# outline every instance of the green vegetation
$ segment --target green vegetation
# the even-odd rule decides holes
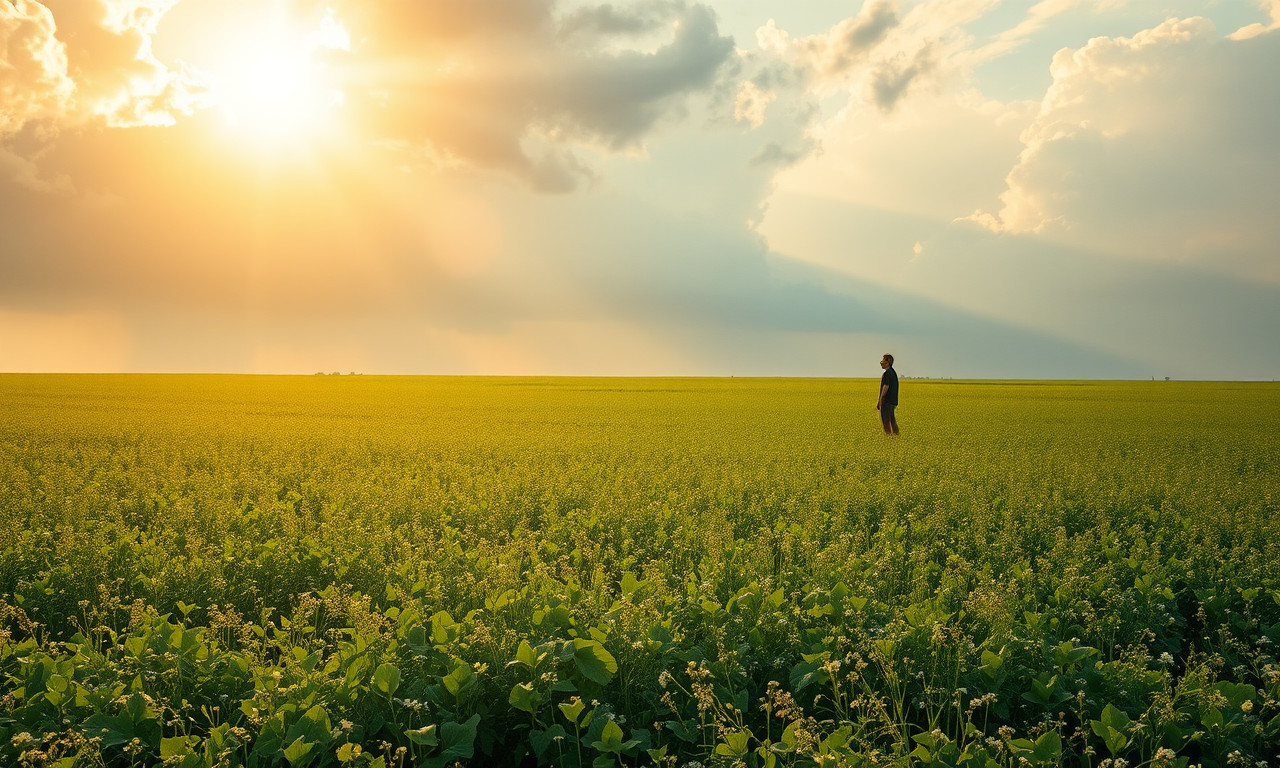
[[[1280,749],[1280,387],[1268,384],[903,382],[902,438],[884,438],[873,409],[876,381],[4,375],[0,386],[0,765],[444,766],[456,760],[476,765],[979,766],[1266,764]]]

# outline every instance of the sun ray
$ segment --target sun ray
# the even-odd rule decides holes
[[[331,135],[340,130],[346,96],[338,84],[330,62],[330,52],[350,49],[348,32],[330,10],[317,27],[310,29],[281,14],[268,16],[246,26],[235,42],[210,68],[207,74],[212,100],[223,116],[227,126],[247,138],[252,145],[275,151],[299,146]]]

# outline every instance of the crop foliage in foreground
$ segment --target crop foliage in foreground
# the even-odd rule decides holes
[[[1280,514],[1280,388],[1269,384],[903,382],[899,440],[879,434],[873,380],[603,379],[2,375],[0,380],[0,764],[108,766],[624,765],[789,766],[1259,765],[1280,760]]]

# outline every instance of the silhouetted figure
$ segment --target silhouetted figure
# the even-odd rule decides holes
[[[886,435],[899,435],[899,430],[895,415],[895,410],[898,403],[899,384],[897,375],[893,368],[894,359],[893,355],[885,353],[879,363],[884,371],[881,380],[881,385],[876,407],[881,413],[882,424]]]

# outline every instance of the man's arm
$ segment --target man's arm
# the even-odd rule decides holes
[[[879,397],[877,401],[876,408],[877,410],[881,410],[882,403],[889,389],[888,384],[883,384],[880,392]]]

